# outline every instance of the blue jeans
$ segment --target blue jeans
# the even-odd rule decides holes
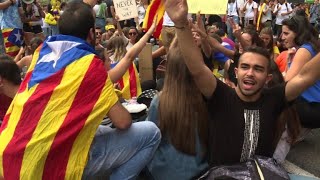
[[[110,175],[110,180],[118,180],[135,179],[139,173],[152,158],[161,140],[161,135],[160,131],[154,123],[145,121],[141,122],[133,123],[131,127],[127,130],[119,130],[104,126],[99,126],[91,146],[89,153],[89,159],[83,174],[83,179],[106,179]]]
[[[59,33],[58,25],[50,25],[51,29],[51,33],[52,37],[54,35],[60,34]]]

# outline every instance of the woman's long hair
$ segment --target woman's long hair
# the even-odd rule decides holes
[[[195,83],[193,78],[183,60],[183,57],[179,48],[176,37],[170,48],[167,58],[167,64],[163,90],[159,99],[159,126],[161,131],[169,140],[176,149],[184,153],[194,155],[196,154],[196,140],[199,136],[201,145],[205,148],[207,143],[207,128],[208,114],[206,105],[202,95]]]
[[[295,143],[300,133],[301,127],[299,118],[294,104],[285,108],[281,113],[277,120],[274,142],[273,143],[274,147],[276,147],[287,125],[287,131],[290,138],[289,144],[290,142],[291,144]],[[282,83],[284,83],[284,79],[280,71],[277,66],[273,60],[271,60],[270,63],[270,70],[273,77],[271,81],[266,85],[269,87],[273,87]]]
[[[319,52],[320,51],[319,34],[315,28],[311,25],[310,24],[306,17],[304,16],[295,15],[293,17],[283,20],[282,24],[286,26],[292,31],[297,34],[294,40],[294,41],[296,45],[300,46],[306,43],[310,43],[313,49],[317,51],[315,52]]]
[[[270,42],[265,46],[270,54],[271,59],[273,59],[274,54],[273,49],[273,44],[274,46],[273,39],[273,33],[271,28],[267,27],[263,28],[260,32],[260,35],[264,34],[269,36],[270,38]]]
[[[127,51],[126,49],[126,45],[122,37],[120,36],[114,36],[108,41],[107,46],[108,54],[110,55],[114,55],[114,61],[120,61],[125,55]]]

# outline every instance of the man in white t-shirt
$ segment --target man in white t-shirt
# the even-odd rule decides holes
[[[257,16],[258,4],[252,0],[247,0],[244,5],[243,10],[245,13],[245,19],[244,26],[247,26],[249,24],[256,25]]]
[[[281,35],[282,31],[282,21],[285,19],[289,18],[289,16],[292,12],[292,9],[290,4],[286,3],[285,4],[285,0],[278,0],[279,4],[276,5],[274,9],[273,13],[276,14],[276,20],[275,25],[276,23],[277,37],[279,37]]]

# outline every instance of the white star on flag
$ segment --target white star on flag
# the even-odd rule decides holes
[[[20,31],[16,31],[18,32],[14,34],[16,38],[16,41],[14,42],[20,42],[21,40],[21,36]]]
[[[80,45],[80,43],[77,43],[69,41],[57,41],[53,42],[47,42],[47,44],[50,48],[52,51],[52,52],[45,55],[36,63],[38,64],[42,62],[49,62],[54,61],[53,67],[54,69],[56,65],[58,60],[59,60],[62,54],[69,50],[78,45]]]

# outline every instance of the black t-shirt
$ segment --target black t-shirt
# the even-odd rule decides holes
[[[208,106],[210,115],[209,126],[209,145],[208,149],[209,161],[210,166],[214,166],[224,164],[232,164],[245,161],[251,156],[255,154],[270,157],[272,157],[275,148],[273,145],[276,121],[286,104],[285,95],[285,85],[280,85],[273,88],[263,90],[262,95],[256,102],[245,102],[240,99],[236,93],[235,90],[229,87],[222,82],[218,80],[216,89],[211,99],[208,100]]]

